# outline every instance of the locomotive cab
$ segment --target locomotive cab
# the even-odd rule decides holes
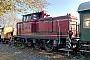
[[[47,14],[43,11],[34,13],[31,14],[23,15],[22,22],[32,21],[36,21],[42,18],[45,18],[43,17]]]

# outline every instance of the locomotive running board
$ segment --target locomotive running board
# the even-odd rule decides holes
[[[63,51],[68,51],[69,52],[74,51],[72,49],[62,48],[61,49],[57,49]]]
[[[65,48],[60,48],[62,49],[57,49],[59,50],[67,52],[66,56],[67,55],[70,56],[70,52],[74,51],[73,50]]]

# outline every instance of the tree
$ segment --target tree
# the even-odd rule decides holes
[[[9,11],[12,11],[25,12],[28,10],[36,11],[40,11],[45,8],[46,8],[48,4],[47,0],[0,0],[0,14],[1,16],[4,12],[5,13]]]
[[[3,20],[5,20],[4,23],[5,24],[9,24],[4,26],[6,26],[10,25],[14,23],[16,25],[14,22],[18,22],[18,19],[20,21],[16,16],[17,13],[15,12],[22,13],[27,13],[27,11],[40,11],[47,7],[48,3],[47,0],[0,0],[0,15]],[[11,13],[10,14],[10,12],[11,12]]]
[[[1,15],[7,11],[11,9],[11,4],[9,4],[6,2],[4,2],[0,0],[0,15]]]
[[[5,27],[7,26],[14,27],[12,28],[16,27],[16,23],[19,22],[21,22],[21,19],[19,18],[17,18],[17,12],[15,11],[16,12],[11,11],[9,12],[6,13],[8,14],[3,14],[1,18],[2,18],[1,24],[3,24],[1,25]]]

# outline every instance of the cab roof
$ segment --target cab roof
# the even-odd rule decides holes
[[[35,12],[37,13],[32,13],[23,15],[21,16],[26,16],[34,14],[39,14],[43,12]]]
[[[78,8],[78,12],[88,10],[90,10],[90,1],[82,3],[81,3]]]

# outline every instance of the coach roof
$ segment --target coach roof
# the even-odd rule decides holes
[[[90,10],[90,1],[82,3],[81,3],[78,8],[78,12],[88,10]]]

